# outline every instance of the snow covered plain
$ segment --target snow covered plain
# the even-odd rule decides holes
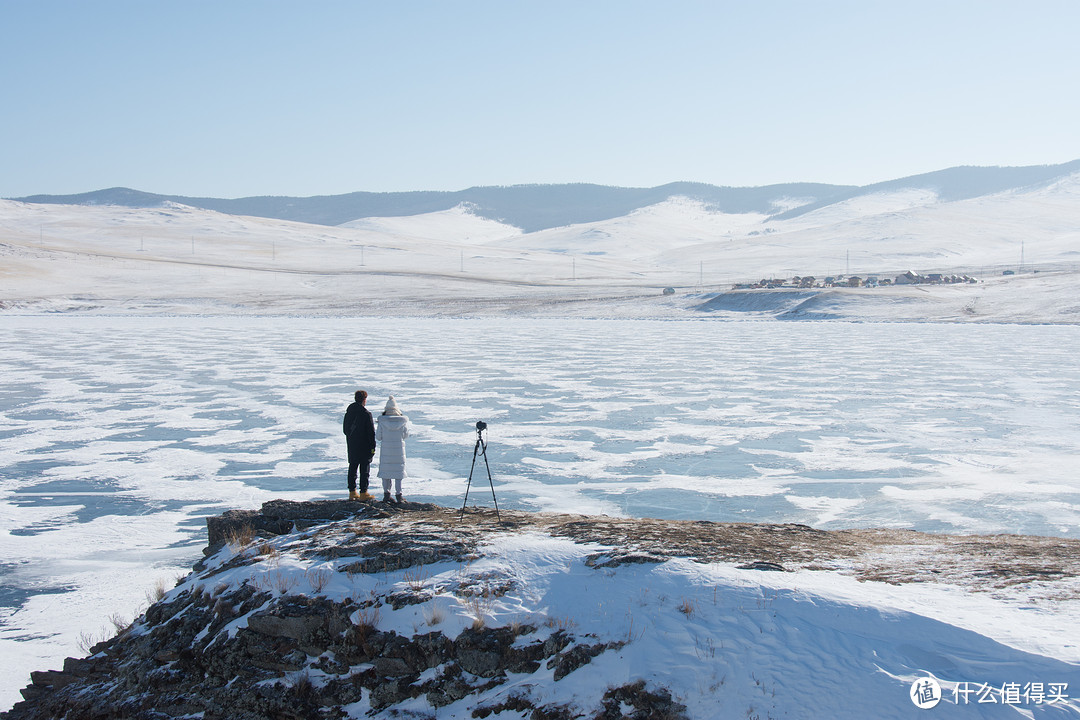
[[[907,189],[862,196],[792,217],[714,212],[698,201],[678,196],[619,218],[528,233],[472,214],[467,207],[412,217],[362,219],[336,227],[228,215],[177,205],[154,208],[42,205],[0,200],[0,310],[15,312],[91,312],[142,314],[337,315],[685,317],[712,295],[741,282],[777,277],[853,274],[889,277],[907,271],[975,274],[982,282],[976,285],[899,287],[827,292],[814,303],[828,308],[823,316],[869,320],[1080,323],[1076,293],[1080,263],[1080,175],[1070,175],[1053,182],[960,201],[941,202],[932,191]],[[758,315],[772,318],[790,307],[757,307]],[[777,198],[777,213],[798,203],[797,199]],[[675,288],[676,296],[661,297],[664,287]],[[721,315],[744,319],[744,311]]]
[[[204,516],[278,497],[299,499],[340,496],[344,483],[339,418],[356,387],[371,390],[373,408],[393,392],[415,423],[408,496],[460,505],[478,419],[490,422],[490,458],[499,499],[507,507],[679,518],[805,523],[818,527],[883,526],[949,532],[1008,532],[1080,537],[1080,484],[1074,469],[1080,443],[1080,303],[1076,301],[1080,183],[1075,176],[1050,185],[946,204],[920,191],[857,199],[788,220],[721,215],[681,198],[615,220],[525,234],[457,210],[416,218],[368,219],[337,228],[228,216],[176,206],[157,209],[45,206],[0,201],[1,306],[0,341],[0,707],[14,702],[29,670],[56,666],[114,614],[134,616],[155,582],[181,576],[202,550]],[[904,600],[890,587],[851,583],[834,609],[842,624],[898,604],[914,613],[901,621],[902,632],[924,632],[928,618],[974,631],[968,650],[988,639],[1067,663],[1066,679],[1080,696],[1080,613],[1074,600],[975,597],[943,590]],[[982,271],[979,285],[840,291],[808,297],[733,295],[707,313],[696,309],[733,281],[780,275],[843,273],[848,262],[853,272]],[[785,315],[879,322],[717,322]],[[1016,268],[1022,242],[1026,259],[1044,272],[1002,278],[1002,267]],[[1028,706],[1024,712],[1067,712],[1062,706]],[[490,501],[483,476],[472,498]]]

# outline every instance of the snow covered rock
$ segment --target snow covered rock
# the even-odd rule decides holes
[[[1023,709],[1056,717],[1080,717],[1080,705],[1066,693],[1080,687],[1080,667],[1064,643],[1056,655],[1021,647],[1008,632],[1032,616],[1044,596],[1067,617],[1077,606],[1080,541],[1014,536],[954,537],[885,530],[822,531],[800,525],[725,524],[511,512],[470,511],[462,520],[456,510],[417,504],[351,503],[344,517],[335,502],[274,503],[257,512],[231,513],[207,520],[213,542],[194,571],[129,627],[91,649],[89,658],[67,660],[61,671],[33,672],[23,701],[2,716],[7,720],[38,718],[344,718],[349,717],[569,719],[763,717],[910,718],[912,682],[933,676],[959,717],[982,717],[956,690],[965,682],[988,682],[1004,688],[1011,678],[1054,685],[1059,694]],[[971,628],[988,610],[997,639]],[[1007,599],[1022,586],[1022,603]],[[951,613],[955,625],[931,616]]]

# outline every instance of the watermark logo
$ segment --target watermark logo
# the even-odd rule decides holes
[[[1068,683],[1054,682],[1029,682],[1022,684],[1018,682],[1005,682],[999,687],[983,682],[958,682],[953,691],[954,701],[958,704],[999,704],[1010,705],[1045,704],[1049,705],[1064,704],[1070,700],[1068,693]]]
[[[938,705],[942,697],[941,688],[938,682],[934,678],[928,677],[917,679],[912,685],[910,691],[910,697],[914,705],[921,709],[931,709]]]
[[[1069,684],[1064,682],[1005,682],[998,686],[984,682],[964,682],[948,683],[951,687],[951,702],[957,705],[980,704],[996,704],[1016,706],[1023,705],[1047,705],[1068,704],[1071,699],[1068,693]],[[913,704],[920,709],[932,709],[943,699],[942,687],[934,677],[921,677],[912,682],[909,695]]]

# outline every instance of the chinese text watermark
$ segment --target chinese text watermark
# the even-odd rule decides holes
[[[1070,700],[1068,693],[1068,682],[1005,682],[998,685],[985,682],[971,682],[963,681],[955,684],[951,691],[952,701],[957,704],[1046,705],[1064,704]],[[922,709],[934,708],[948,693],[944,693],[938,681],[930,677],[924,677],[913,681],[909,694],[913,704]]]

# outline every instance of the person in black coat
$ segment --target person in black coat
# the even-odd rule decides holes
[[[355,402],[349,405],[343,418],[343,431],[347,439],[348,459],[349,466],[347,480],[350,500],[372,500],[372,496],[368,493],[370,464],[376,449],[375,429],[371,413],[365,407],[367,392],[359,389],[355,394]],[[357,493],[357,481],[359,475],[359,493]]]

